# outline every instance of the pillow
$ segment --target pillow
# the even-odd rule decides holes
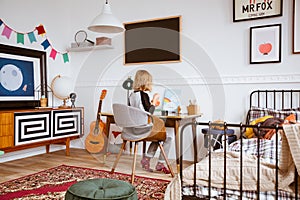
[[[285,118],[284,123],[285,124],[292,124],[296,123],[296,118],[295,114],[290,114],[289,116]]]
[[[284,119],[289,116],[289,115],[294,114],[296,118],[296,121],[299,122],[300,118],[300,112],[298,109],[300,108],[292,109],[287,109],[277,110],[270,108],[252,107],[251,107],[247,114],[247,122],[245,123],[249,123],[258,118],[263,117],[268,115],[282,119]]]
[[[280,123],[280,125],[285,124],[291,124],[296,123],[296,118],[295,114],[291,114],[283,120],[279,122],[278,120],[278,124]],[[263,139],[266,139],[271,140],[273,136],[274,136],[276,132],[275,129],[268,129],[270,130],[266,130],[263,137],[265,138]],[[263,122],[262,126],[266,125],[267,126],[273,126],[271,125],[276,126],[277,124],[275,123],[276,124],[271,124],[265,123],[268,121],[266,120],[267,121]]]
[[[247,118],[246,124],[250,124],[252,125],[256,124],[260,122],[263,122],[270,117],[267,116],[270,116],[282,119],[284,120],[289,116],[293,114],[294,122],[300,122],[300,108],[290,109],[285,109],[277,110],[270,108],[266,108],[256,107],[254,106],[250,108],[247,114]],[[247,128],[244,134],[245,137],[247,138],[251,138],[255,136],[255,135],[252,128]]]
[[[250,125],[253,125],[264,122],[266,119],[273,118],[273,116],[269,115],[261,117],[260,117],[252,121],[251,121]],[[244,132],[245,137],[250,138],[254,137],[255,135],[253,129],[254,128],[246,128],[245,134]]]
[[[296,108],[286,108],[280,110],[284,111],[300,111],[300,107]]]

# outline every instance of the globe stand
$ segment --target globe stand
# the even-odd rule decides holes
[[[58,106],[58,108],[71,108],[71,106],[67,106],[66,103],[66,101],[70,98],[69,93],[70,89],[71,90],[69,86],[70,86],[68,79],[65,78],[67,77],[63,77],[60,75],[58,75],[52,80],[51,85],[52,95],[61,100],[63,100],[63,105]]]
[[[63,105],[61,105],[57,108],[63,108],[63,109],[67,108],[71,108],[71,106],[66,105],[66,100],[68,99],[63,99]]]

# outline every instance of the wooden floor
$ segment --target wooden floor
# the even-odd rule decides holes
[[[4,163],[0,163],[0,183],[6,181],[18,178],[27,175],[38,172],[42,170],[54,167],[62,164],[83,167],[106,170],[110,171],[114,162],[116,158],[116,154],[111,154],[106,157],[106,163],[103,162],[103,155],[97,154],[91,154],[83,149],[70,149],[70,156],[66,156],[64,150],[57,151],[49,153],[6,162]],[[167,175],[161,172],[156,172],[150,173],[145,171],[141,168],[140,161],[141,157],[139,155],[137,159],[136,171],[136,175],[163,179],[168,180],[172,179],[171,175]],[[120,160],[115,171],[125,173],[131,174],[131,167],[133,156],[131,155],[122,155]],[[177,173],[175,160],[170,160],[174,173]],[[151,167],[154,168],[157,161],[155,157],[151,162]]]

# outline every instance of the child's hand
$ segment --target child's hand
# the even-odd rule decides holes
[[[152,101],[151,101],[154,106],[156,107],[160,105],[160,100],[159,102],[160,95],[157,93],[156,92],[153,96],[153,97]]]

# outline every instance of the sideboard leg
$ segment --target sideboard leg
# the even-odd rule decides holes
[[[47,144],[46,147],[46,153],[48,154],[50,151],[50,144]]]
[[[70,138],[67,138],[66,141],[66,156],[70,156]]]

